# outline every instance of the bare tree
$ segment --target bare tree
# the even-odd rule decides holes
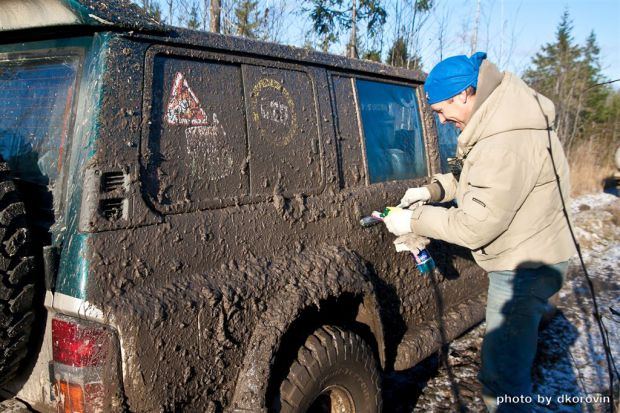
[[[200,24],[199,17],[199,9],[196,0],[176,0],[175,6],[174,8],[177,16],[176,20],[176,24],[182,27],[186,27],[191,29],[195,29],[199,28]]]
[[[484,23],[484,43],[483,41],[484,46],[479,50],[490,51],[490,44],[492,37],[496,42],[496,36],[493,36],[491,32],[491,24],[493,20],[494,22],[493,15],[493,9],[496,1],[491,1],[490,7],[481,10],[481,16]],[[503,22],[503,18],[499,21]],[[480,40],[478,43],[482,43]],[[501,42],[501,35],[500,40]]]
[[[166,0],[166,4],[168,5],[168,15],[169,23],[167,24],[173,25],[173,20],[174,16],[173,12],[174,0]]]
[[[351,23],[350,38],[349,43],[347,46],[347,56],[353,58],[358,58],[357,43],[357,7],[356,0],[352,0],[352,10]]]
[[[463,54],[467,53],[468,49],[468,41],[470,38],[471,23],[469,17],[465,18],[462,18],[460,22],[460,31],[456,35],[457,38],[460,45],[460,53]]]
[[[436,2],[433,0],[398,0],[394,6],[394,18],[396,22],[405,22],[395,30],[396,36],[392,42],[387,54],[386,63],[395,66],[405,67],[412,70],[419,70],[422,68],[421,53],[422,42],[421,41],[421,34],[425,25],[430,17],[434,15],[432,12]],[[443,32],[445,35],[447,25],[444,25]]]
[[[203,4],[202,9],[203,13],[202,18],[202,28],[203,30],[207,30],[207,22],[209,22],[210,15],[209,11],[210,1],[208,0],[203,0]]]
[[[237,26],[235,22],[236,19],[235,12],[241,0],[227,0],[223,2],[219,0],[221,2],[220,11],[220,16],[221,26],[220,33],[227,35],[235,35],[237,32]]]
[[[220,33],[221,27],[221,0],[211,0],[210,9],[210,31],[216,33]]]
[[[435,18],[437,30],[436,37],[437,42],[437,46],[436,51],[439,58],[439,61],[443,60],[446,49],[446,44],[448,32],[448,24],[450,20],[451,11],[451,7],[444,7],[443,9],[437,8],[435,10]]]
[[[408,51],[408,53],[411,57],[408,61],[407,68],[412,69],[418,69],[421,67],[412,67],[412,64],[419,66],[420,62],[419,58],[420,52],[420,35],[431,14],[430,12],[434,5],[434,0],[405,0],[405,5],[404,9],[408,11],[405,20],[409,19],[410,23],[409,27],[404,26],[404,31],[401,37],[405,39]]]
[[[270,0],[265,7],[265,20],[260,39],[276,42],[280,42],[282,32],[287,14],[286,0]]]
[[[470,54],[474,54],[477,50],[478,46],[478,34],[480,17],[481,9],[481,2],[480,0],[476,0],[476,13],[474,23],[474,27],[472,32],[471,39]]]
[[[514,51],[516,46],[516,40],[520,34],[517,27],[517,17],[520,11],[522,3],[520,3],[514,13],[512,13],[510,19],[504,19],[504,1],[501,0],[501,8],[502,22],[499,45],[496,45],[494,49],[497,63],[500,67],[505,67],[513,58]]]

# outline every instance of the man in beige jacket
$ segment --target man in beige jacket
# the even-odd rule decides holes
[[[530,88],[519,78],[508,72],[502,73],[479,52],[470,57],[454,56],[439,63],[430,73],[425,83],[426,98],[442,123],[451,122],[461,130],[457,148],[457,163],[463,168],[452,173],[435,175],[428,186],[408,189],[399,206],[411,208],[389,213],[385,220],[387,228],[397,236],[411,233],[456,244],[470,248],[477,263],[489,273],[486,332],[482,350],[482,365],[479,378],[483,386],[484,400],[490,412],[530,412],[531,394],[531,368],[536,351],[537,329],[549,297],[561,288],[569,259],[575,252],[561,197],[569,194],[569,178],[568,165],[561,145],[553,129],[555,114],[553,103]],[[445,208],[425,203],[454,201],[457,207]]]

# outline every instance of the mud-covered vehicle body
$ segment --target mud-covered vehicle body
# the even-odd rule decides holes
[[[486,279],[465,250],[434,242],[429,247],[438,267],[431,275],[420,275],[410,255],[394,253],[391,235],[381,226],[361,228],[360,218],[386,205],[395,205],[407,187],[420,185],[442,169],[444,142],[438,142],[435,120],[422,98],[423,73],[272,44],[161,26],[142,14],[138,8],[118,1],[36,0],[0,0],[0,119],[3,181],[11,198],[2,205],[3,256],[12,263],[1,268],[2,351],[0,360],[2,396],[19,398],[38,411],[187,411],[226,412],[307,411],[330,411],[329,403],[348,412],[380,411],[380,372],[409,368],[482,318]]]

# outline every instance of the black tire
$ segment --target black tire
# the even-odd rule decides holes
[[[369,345],[359,336],[351,332],[332,326],[324,326],[314,332],[300,349],[297,358],[293,363],[287,377],[280,386],[280,413],[313,413],[317,412],[368,413],[380,413],[382,408],[380,377],[377,362]]]
[[[0,158],[0,384],[7,382],[12,379],[21,366],[28,351],[28,344],[35,317],[33,302],[36,291],[34,271],[35,258],[30,255],[30,233],[26,226],[26,211],[24,205],[20,200],[7,164]]]

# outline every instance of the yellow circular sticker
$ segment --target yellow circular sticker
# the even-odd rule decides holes
[[[284,146],[289,144],[297,127],[297,121],[295,109],[295,104],[289,92],[281,83],[274,79],[266,78],[257,82],[253,88],[252,93],[252,102],[253,110],[252,115],[254,122],[258,124],[259,132],[263,138],[272,140],[277,146]]]

